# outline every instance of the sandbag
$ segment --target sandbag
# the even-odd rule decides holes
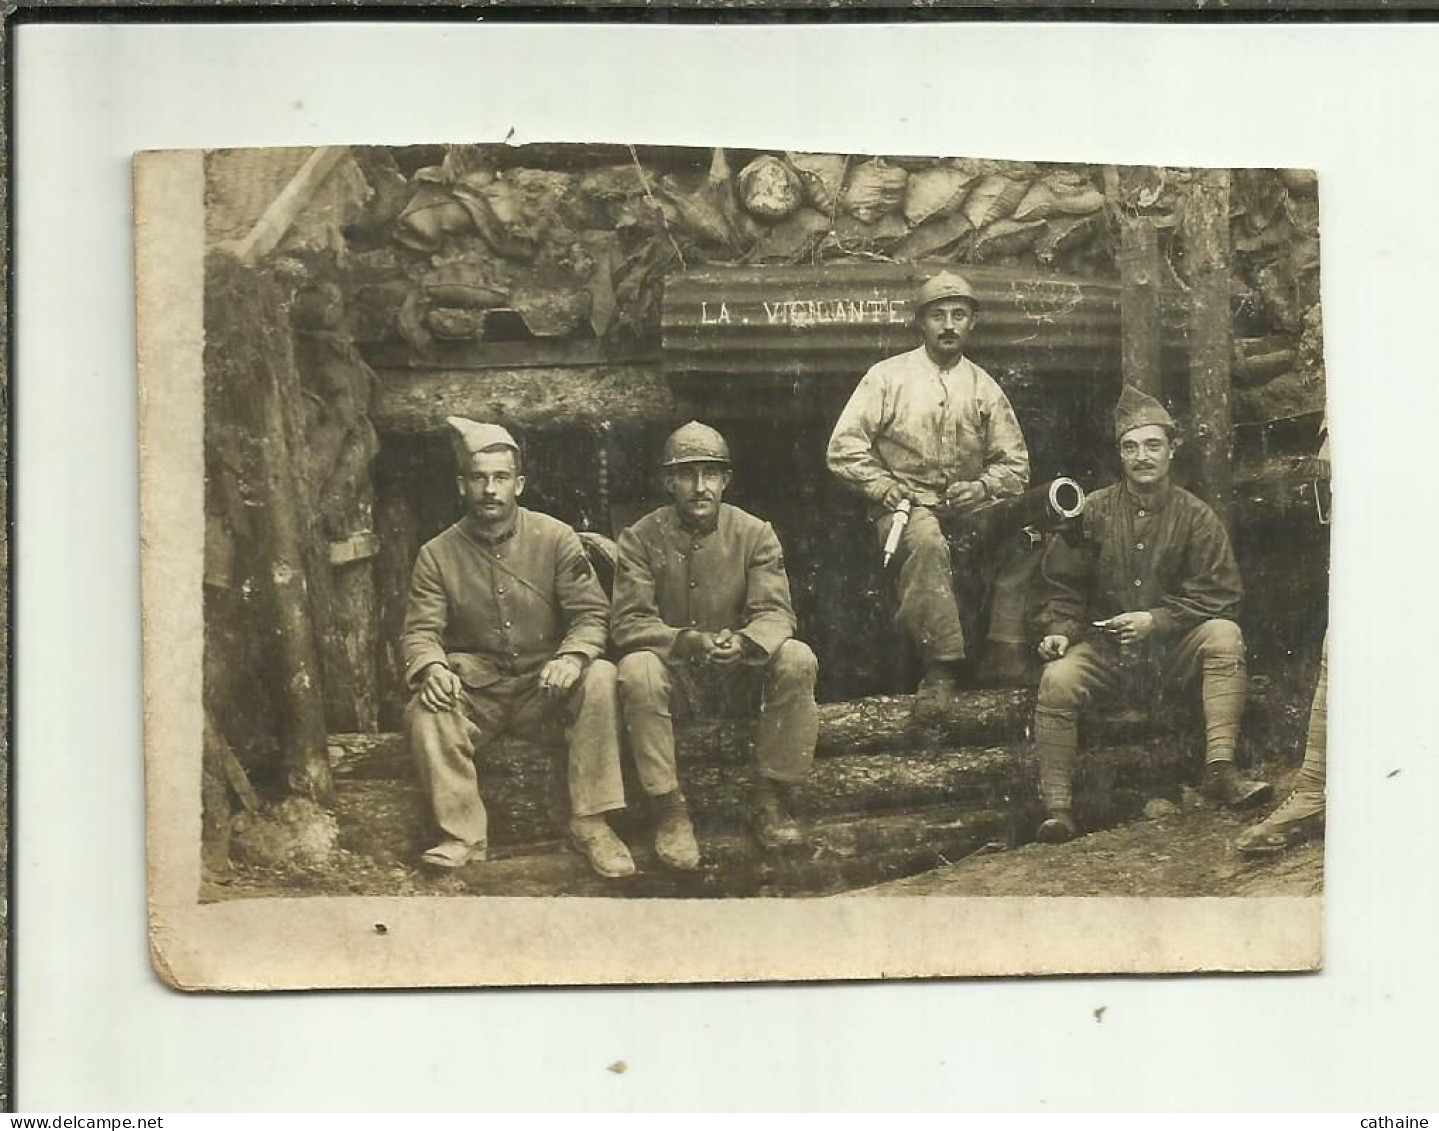
[[[477,340],[483,338],[485,314],[483,311],[470,309],[431,309],[425,319],[435,337],[447,340]]]
[[[996,220],[1009,218],[1028,190],[1028,182],[1013,180],[999,173],[984,177],[969,193],[963,207],[964,214],[975,229],[981,230]]]
[[[933,217],[946,216],[958,210],[965,200],[969,187],[976,179],[976,175],[952,164],[944,164],[911,174],[907,183],[903,212],[906,219],[911,225],[918,225]]]
[[[831,228],[830,217],[813,208],[801,207],[786,219],[774,225],[761,239],[754,254],[755,261],[768,262],[794,262],[806,258],[818,245]]]
[[[962,213],[944,216],[936,216],[916,227],[893,248],[894,258],[906,261],[914,261],[930,257],[939,257],[958,250],[973,233],[973,227]]]
[[[457,202],[447,189],[437,184],[425,182],[421,184],[418,190],[396,222],[395,239],[401,243],[418,251],[433,252],[440,247],[446,235],[473,230],[468,211]]]
[[[833,212],[842,189],[847,162],[846,157],[835,155],[788,152],[785,157],[800,179],[805,199],[812,207],[827,214]]]
[[[904,156],[890,156],[886,159],[892,164],[912,173],[928,169],[942,163],[946,160],[940,157],[903,155]]]
[[[1041,234],[1036,246],[1036,259],[1041,265],[1050,266],[1057,260],[1088,245],[1105,227],[1105,217],[1101,212],[1079,217],[1057,217],[1046,222],[1046,231]]]
[[[1081,175],[1066,171],[1048,174],[1034,183],[1014,210],[1012,218],[1017,221],[1043,220],[1058,215],[1082,216],[1097,211],[1105,204],[1105,196]]]
[[[1045,227],[1044,221],[1019,222],[1010,218],[994,222],[978,234],[971,253],[976,261],[990,260],[1024,250],[1034,244]]]
[[[802,202],[803,192],[798,174],[782,160],[771,155],[761,155],[745,166],[738,175],[739,191],[744,208],[753,215],[772,220],[784,219],[796,211]]]
[[[872,224],[902,207],[909,176],[907,171],[891,164],[885,158],[875,158],[854,168],[847,179],[840,202],[842,210],[863,223]]]
[[[891,212],[870,223],[856,216],[842,215],[836,219],[833,235],[833,244],[839,250],[847,254],[864,253],[882,253],[894,247],[906,237],[909,229],[900,215]]]
[[[457,262],[439,266],[421,278],[421,287],[425,297],[433,306],[480,310],[508,305],[509,297],[505,292],[495,287],[489,277],[472,264]]]

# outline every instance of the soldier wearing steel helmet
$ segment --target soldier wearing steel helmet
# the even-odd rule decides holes
[[[760,699],[756,779],[747,810],[757,838],[769,848],[799,843],[803,837],[790,811],[788,790],[809,776],[817,734],[818,712],[813,694],[818,665],[811,649],[794,638],[796,624],[781,546],[770,524],[722,501],[731,478],[730,451],[722,434],[700,422],[689,422],[669,436],[662,455],[663,483],[673,502],[645,516],[619,536],[611,634],[618,651],[620,698],[639,777],[657,815],[656,850],[664,864],[685,871],[700,866],[700,854],[677,771],[672,713],[757,692]]]
[[[1027,445],[1010,402],[993,377],[966,357],[963,350],[979,316],[979,302],[968,280],[944,270],[925,282],[917,292],[915,321],[924,338],[921,346],[876,364],[863,377],[838,420],[828,446],[827,461],[832,473],[867,501],[879,545],[883,546],[903,502],[912,508],[898,548],[899,623],[922,656],[925,668],[917,708],[922,712],[941,710],[953,696],[961,664],[970,657],[973,642],[966,640],[953,584],[950,550],[935,511],[968,512],[987,501],[1017,495],[1027,487],[1030,473]]]
[[[598,874],[611,878],[631,875],[635,868],[628,850],[610,828],[605,814],[625,807],[620,766],[616,669],[606,658],[608,602],[575,531],[560,521],[517,505],[525,486],[519,445],[506,428],[450,416],[460,471],[456,484],[467,511],[460,520],[422,547],[414,568],[403,633],[407,683],[413,694],[405,711],[405,729],[431,813],[443,839],[420,857],[425,865],[452,869],[486,857],[488,818],[475,765],[476,754],[503,732],[540,733],[549,722],[567,726],[570,837]]]

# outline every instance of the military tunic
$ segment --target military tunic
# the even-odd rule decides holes
[[[1152,701],[1159,690],[1200,680],[1206,724],[1207,761],[1232,760],[1246,691],[1244,643],[1237,622],[1243,595],[1241,577],[1226,532],[1208,505],[1187,491],[1167,483],[1153,498],[1140,498],[1121,483],[1092,492],[1085,503],[1083,544],[1071,547],[1062,537],[1051,540],[1041,564],[1041,581],[1033,621],[1037,636],[1064,635],[1072,642],[1064,656],[1045,665],[1036,710],[1036,738],[1046,805],[1051,809],[1068,808],[1079,711],[1099,697],[1136,696]],[[1154,617],[1150,639],[1126,651],[1090,622],[1141,610]]]
[[[438,824],[447,837],[473,844],[487,840],[487,820],[474,763],[476,749],[507,731],[542,737],[549,722],[569,723],[568,783],[573,814],[585,816],[624,807],[619,767],[616,671],[603,657],[607,637],[608,603],[577,536],[569,526],[548,516],[519,507],[511,532],[489,541],[461,520],[423,546],[416,561],[406,610],[403,645],[408,687],[417,690],[430,663],[446,663],[464,684],[461,708],[447,712],[431,712],[413,695],[406,709],[406,731]],[[543,665],[562,654],[574,654],[588,662],[579,680],[553,712],[538,684]]]
[[[661,507],[620,534],[614,589],[613,639],[620,653],[620,695],[642,785],[653,796],[678,788],[671,717],[674,706],[691,709],[733,691],[735,684],[760,686],[761,704],[756,749],[761,774],[782,781],[801,781],[810,770],[819,722],[813,691],[818,666],[810,648],[793,638],[796,625],[780,543],[769,524],[733,506],[722,504],[712,531],[687,531],[673,506]],[[728,628],[747,641],[746,659],[731,667],[682,665],[674,654],[676,641],[687,628],[712,634]]]

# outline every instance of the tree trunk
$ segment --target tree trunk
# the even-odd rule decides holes
[[[281,678],[281,705],[278,731],[288,790],[328,805],[334,797],[326,751],[326,725],[306,575],[309,532],[301,512],[304,502],[296,469],[288,398],[299,399],[299,379],[295,370],[289,321],[274,285],[221,253],[207,263],[205,370],[225,371],[216,381],[251,391],[253,413],[251,442],[258,517],[255,534],[257,559],[266,563],[274,643],[273,662]]]
[[[1163,335],[1160,302],[1161,264],[1157,229],[1151,219],[1122,214],[1119,223],[1120,245],[1116,258],[1121,280],[1122,374],[1125,382],[1157,398],[1163,398],[1162,361]],[[1122,199],[1119,189],[1120,172],[1112,166],[1105,171],[1109,199],[1116,201]]]
[[[1190,384],[1193,440],[1198,452],[1203,496],[1227,528],[1231,526],[1230,486],[1232,323],[1230,304],[1229,171],[1209,170],[1196,174],[1186,206],[1184,224],[1186,263],[1191,285]]]

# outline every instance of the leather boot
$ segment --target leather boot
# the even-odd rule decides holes
[[[570,838],[573,845],[585,856],[594,871],[605,878],[620,878],[633,875],[636,869],[629,850],[609,826],[603,814],[571,818],[569,826]]]
[[[1322,790],[1301,787],[1295,789],[1269,817],[1248,829],[1237,838],[1236,847],[1240,853],[1249,856],[1258,856],[1278,853],[1302,843],[1323,833],[1325,821],[1325,796]]]
[[[936,661],[927,665],[916,695],[914,711],[916,718],[922,721],[930,721],[943,718],[958,692],[959,665],[954,661]]]
[[[1201,792],[1208,800],[1232,808],[1244,808],[1263,803],[1272,796],[1272,786],[1266,782],[1240,777],[1232,761],[1215,761],[1207,764]]]
[[[763,847],[770,849],[792,846],[802,843],[803,835],[797,823],[790,813],[780,785],[769,779],[761,779],[754,792],[749,813],[750,822],[757,838]]]
[[[655,847],[660,860],[669,868],[682,871],[693,871],[700,867],[701,860],[699,848],[683,795],[678,790],[654,799],[657,817]]]
[[[1038,828],[1036,838],[1039,842],[1047,844],[1061,844],[1072,840],[1077,834],[1077,828],[1069,809],[1052,810]]]

